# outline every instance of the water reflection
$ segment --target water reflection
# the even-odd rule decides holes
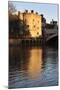
[[[35,49],[31,49],[30,54],[30,56],[28,66],[28,73],[31,78],[36,78],[36,75],[37,77],[42,70],[42,48],[33,48]]]
[[[13,88],[24,87],[30,87],[41,86],[45,86],[58,85],[58,52],[56,48],[46,47],[44,49],[41,47],[32,47],[34,48],[30,47],[21,47],[15,46],[17,47],[10,47],[9,50],[9,88]]]

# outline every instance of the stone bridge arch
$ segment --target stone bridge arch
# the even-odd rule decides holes
[[[51,35],[46,38],[46,42],[47,42],[52,39],[56,37],[58,37],[58,33],[53,34]]]

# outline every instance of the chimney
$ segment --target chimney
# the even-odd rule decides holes
[[[41,15],[43,19],[43,14],[41,14]]]
[[[31,13],[34,13],[34,10],[31,10]]]
[[[25,13],[28,13],[28,10],[25,10]]]
[[[18,16],[20,16],[20,11],[18,11]]]

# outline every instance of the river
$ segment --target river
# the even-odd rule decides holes
[[[9,49],[9,88],[21,88],[36,87],[50,86],[54,86],[58,85],[58,52],[57,48],[46,46],[44,48],[40,47],[24,47],[14,46],[10,46]]]

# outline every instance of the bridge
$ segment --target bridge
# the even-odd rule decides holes
[[[44,35],[46,42],[47,42],[52,39],[56,37],[58,37],[58,29],[56,28],[52,29],[45,29],[44,31]]]
[[[12,44],[17,45],[17,44],[20,45],[22,44],[23,45],[27,45],[31,46],[29,45],[35,46],[33,45],[38,45],[49,42],[51,39],[51,41],[56,38],[55,42],[59,40],[57,40],[58,38],[57,39],[58,35],[58,29],[56,28],[52,29],[44,29],[43,35],[44,33],[43,37],[37,38],[25,38],[19,39],[21,38],[15,39],[17,38],[13,39],[14,38],[10,39],[9,40],[10,45],[14,45]]]

